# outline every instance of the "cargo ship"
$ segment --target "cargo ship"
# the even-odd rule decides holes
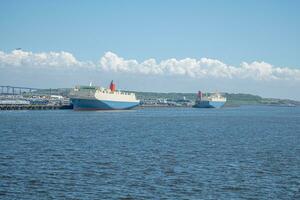
[[[133,108],[139,105],[140,101],[136,99],[135,93],[121,92],[123,91],[117,91],[115,83],[111,81],[109,88],[105,88],[93,86],[90,83],[90,86],[77,86],[71,91],[70,96],[71,101],[73,105],[73,110],[124,110]]]
[[[218,93],[215,93],[211,95],[203,95],[201,91],[199,91],[197,97],[197,99],[194,106],[192,107],[199,108],[219,108],[223,107],[226,102],[226,98],[222,96]]]

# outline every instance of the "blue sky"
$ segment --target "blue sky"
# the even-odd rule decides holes
[[[97,64],[106,52],[112,52],[125,59],[134,59],[140,63],[150,58],[155,58],[157,63],[172,58],[179,60],[187,58],[193,58],[197,59],[206,58],[215,59],[232,66],[239,66],[243,63],[262,62],[270,63],[276,67],[287,67],[293,69],[300,69],[299,59],[300,55],[300,20],[299,15],[300,1],[233,1],[228,0],[210,1],[174,1],[169,0],[161,1],[120,1],[58,1],[54,0],[44,1],[10,1],[0,1],[0,51],[8,54],[19,47],[24,51],[36,53],[47,52],[70,52],[78,61],[91,61]],[[224,87],[222,90],[252,92],[264,95],[265,90],[259,89],[261,82],[257,81],[257,89]],[[199,84],[199,81],[192,82],[187,80],[185,92],[196,90],[188,84]],[[298,88],[299,81],[286,85],[285,90]],[[174,82],[170,85],[169,90],[176,91],[178,79],[171,77]],[[26,84],[26,81],[15,82],[5,78],[5,82],[13,84]],[[128,87],[132,87],[123,77],[122,83]],[[145,90],[157,90],[158,86],[152,88],[148,86]],[[278,93],[275,89],[269,96],[273,96]],[[144,82],[139,75],[130,75],[137,78]],[[51,77],[45,87],[51,85]],[[207,88],[207,90],[218,89],[218,85],[213,88]],[[287,95],[300,100],[300,96],[295,97]],[[29,82],[31,85],[40,83]],[[68,87],[72,83],[68,81]],[[207,81],[205,85],[211,85]],[[140,86],[138,89],[143,90]]]
[[[32,51],[65,51],[72,52],[77,58],[93,60],[97,59],[107,51],[113,51],[125,57],[141,60],[151,57],[162,59],[173,57],[177,58],[194,57],[205,57],[216,58],[230,64],[238,64],[243,61],[263,60],[278,66],[300,67],[298,60],[300,56],[300,20],[299,15],[300,1],[294,1],[202,1],[72,1],[17,1],[0,1],[0,27],[1,31],[0,44],[2,50],[9,51],[17,47]]]

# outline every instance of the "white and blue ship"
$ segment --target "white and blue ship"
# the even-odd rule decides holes
[[[199,91],[198,94],[197,99],[194,106],[192,107],[199,108],[219,108],[223,107],[226,102],[226,98],[222,96],[218,93],[214,93],[214,94],[207,96],[209,95],[203,95],[201,91]]]
[[[134,108],[140,104],[140,101],[136,99],[135,93],[121,92],[123,91],[117,91],[115,85],[112,80],[110,88],[106,88],[91,86],[76,86],[69,96],[73,105],[74,110],[122,110]]]

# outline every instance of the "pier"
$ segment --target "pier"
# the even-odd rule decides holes
[[[72,109],[73,107],[67,95],[52,95],[52,89],[41,89],[28,87],[6,86],[0,86],[0,110],[44,110],[67,109]]]
[[[67,109],[62,106],[58,105],[18,105],[14,104],[12,105],[0,105],[0,110],[48,110],[63,109]]]

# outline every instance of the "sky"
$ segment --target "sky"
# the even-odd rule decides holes
[[[92,82],[97,85],[107,86],[112,78],[120,89],[143,91],[172,92],[182,92],[213,91],[256,94],[264,97],[285,98],[300,100],[300,37],[300,1],[239,1],[229,0],[191,1],[159,0],[145,1],[115,1],[59,1],[55,0],[47,1],[11,1],[0,1],[0,85],[9,85],[41,88],[72,87],[78,84],[88,84]]]

